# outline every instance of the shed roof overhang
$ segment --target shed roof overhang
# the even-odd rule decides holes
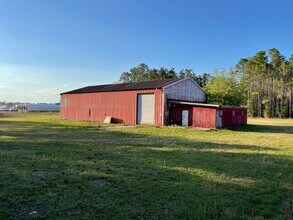
[[[211,104],[201,103],[185,101],[177,100],[168,100],[169,103],[185,105],[198,106],[202,107],[217,108],[227,108],[242,109],[246,109],[245,107],[233,106],[226,106]]]
[[[168,100],[169,103],[177,104],[186,105],[198,106],[211,107],[220,107],[220,105],[216,105],[203,103],[191,102],[187,101],[175,100]]]

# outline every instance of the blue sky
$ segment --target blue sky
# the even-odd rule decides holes
[[[252,56],[258,51],[276,47],[288,58],[293,52],[293,0],[274,1],[266,0],[204,0],[200,1],[192,0],[100,0],[1,0],[0,9],[0,100],[34,102],[59,102],[59,93],[83,86],[116,82],[121,72],[126,71],[142,62],[146,63],[151,67],[173,67],[178,71],[183,68],[192,68],[196,73],[211,72],[216,68],[229,68],[235,65],[240,58]]]

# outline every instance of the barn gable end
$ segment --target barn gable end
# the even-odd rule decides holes
[[[165,99],[170,100],[180,100],[184,101],[201,102],[203,103],[206,102],[206,96],[204,92],[200,86],[190,78],[186,78],[168,85],[163,88],[164,90]]]

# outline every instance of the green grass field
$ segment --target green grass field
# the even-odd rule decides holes
[[[198,130],[193,128],[167,127],[160,128],[139,126],[135,127],[109,126],[102,126],[96,123],[60,121],[57,114],[12,114],[0,115],[0,219],[24,219],[28,218],[71,219],[91,218],[108,219],[293,219],[293,120],[280,120],[250,119],[248,126],[227,130]]]

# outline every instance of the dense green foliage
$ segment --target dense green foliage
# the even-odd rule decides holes
[[[129,72],[123,72],[120,77],[120,81],[125,82],[135,82],[151,80],[165,79],[174,78],[181,78],[190,77],[202,87],[204,87],[208,82],[211,76],[208,74],[204,73],[203,75],[196,75],[192,69],[185,69],[181,70],[177,73],[174,68],[169,69],[162,67],[158,69],[154,68],[150,68],[145,64],[143,63],[129,70]]]
[[[246,103],[250,110],[250,115],[254,117],[271,117],[292,118],[292,103],[293,81],[293,55],[287,60],[277,49],[273,48],[268,51],[268,56],[265,51],[258,52],[255,56],[245,59],[240,60],[236,67],[237,70],[242,77],[246,98]]]
[[[237,75],[233,69],[231,69],[228,73],[224,70],[218,71],[220,70],[215,70],[215,71],[209,82],[204,89],[205,89],[207,96],[208,102],[210,103],[224,105],[230,105],[239,106],[244,104],[245,103],[245,99],[243,91],[243,87],[238,78]]]
[[[249,121],[250,125],[232,130],[197,130],[193,128],[165,127],[159,128],[147,126],[128,127],[124,126],[106,126],[91,122],[61,121],[57,114],[21,114],[17,117],[0,118],[0,219],[293,219],[293,213],[293,165],[292,120],[276,119],[254,119]]]

